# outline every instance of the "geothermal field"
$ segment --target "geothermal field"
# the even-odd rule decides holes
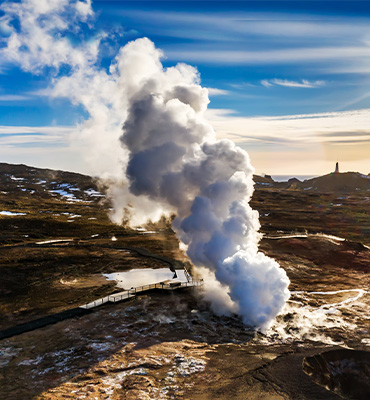
[[[370,11],[367,2],[334,2],[98,1],[84,0],[8,0],[0,2],[0,225],[0,400],[111,399],[124,400],[271,400],[370,399],[370,284],[370,178],[368,164],[370,151],[368,71]],[[262,173],[289,174],[286,182]],[[297,173],[311,173],[314,179],[298,179]]]
[[[262,238],[259,247],[262,252],[279,263],[290,280],[290,296],[282,310],[266,329],[249,326],[237,312],[217,312],[206,276],[201,286],[177,287],[186,281],[184,267],[198,280],[197,270],[182,250],[169,221],[143,225],[134,229],[125,224],[119,226],[110,222],[111,201],[96,180],[84,175],[1,163],[0,221],[1,265],[0,310],[1,314],[1,364],[0,385],[3,399],[209,399],[367,399],[369,394],[369,267],[370,263],[368,206],[369,202],[369,178],[358,174],[332,174],[309,181],[274,182],[271,178],[254,176],[255,189],[251,202],[251,207],[259,212]],[[174,283],[172,290],[151,290],[116,303],[108,302],[78,314],[68,311],[133,287],[165,281]],[[173,279],[174,269],[179,277]]]

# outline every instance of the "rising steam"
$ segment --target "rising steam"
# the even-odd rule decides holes
[[[204,117],[209,102],[207,89],[200,86],[200,79],[196,68],[183,64],[165,69],[161,63],[162,53],[146,38],[136,40],[121,48],[108,71],[97,66],[98,51],[103,35],[87,46],[73,47],[62,34],[56,35],[55,26],[62,32],[70,26],[62,19],[73,4],[75,13],[69,23],[77,26],[78,20],[87,21],[93,14],[89,2],[73,1],[44,1],[28,0],[16,5],[4,4],[8,27],[13,17],[21,20],[21,30],[10,35],[5,53],[9,59],[18,62],[26,70],[32,70],[33,59],[38,70],[44,66],[52,66],[57,70],[62,65],[70,65],[70,74],[56,77],[48,95],[69,97],[74,103],[83,105],[91,117],[78,128],[79,141],[85,141],[99,150],[99,159],[116,160],[105,169],[126,185],[113,185],[110,192],[115,206],[114,221],[122,220],[124,210],[129,210],[131,224],[139,224],[149,219],[157,220],[163,215],[176,214],[173,227],[195,266],[205,279],[205,297],[210,300],[216,313],[238,313],[246,324],[266,329],[281,310],[289,296],[287,275],[275,261],[258,252],[259,230],[258,213],[248,205],[253,191],[253,170],[247,153],[229,140],[217,140],[214,131]],[[44,54],[41,46],[32,47],[32,40],[44,33],[47,37]],[[121,153],[116,151],[118,140],[121,144]]]
[[[130,88],[128,114],[123,126],[122,144],[130,152],[126,173],[130,183],[130,191],[137,196],[145,196],[163,207],[162,212],[174,212],[176,216],[173,226],[194,265],[205,268],[209,271],[205,280],[206,284],[216,278],[220,284],[215,292],[208,292],[207,296],[213,303],[215,311],[219,310],[220,295],[228,301],[222,301],[222,310],[238,313],[246,324],[266,328],[283,307],[289,295],[287,288],[289,282],[285,273],[275,261],[258,252],[259,230],[258,213],[252,210],[248,203],[253,191],[253,170],[247,153],[229,140],[217,140],[215,133],[203,116],[209,102],[207,90],[199,85],[199,76],[196,70],[188,65],[180,64],[175,67],[164,69],[160,62],[161,54],[148,39],[140,39],[126,45],[121,52],[121,64],[136,72]],[[133,65],[144,66],[140,71]]]

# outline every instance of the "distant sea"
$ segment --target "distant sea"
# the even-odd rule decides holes
[[[292,178],[296,178],[302,181],[306,180],[311,179],[318,176],[304,175],[298,175],[294,176],[290,175],[273,175],[272,177],[274,181],[278,182],[287,181]]]

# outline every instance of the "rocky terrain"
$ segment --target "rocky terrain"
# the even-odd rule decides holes
[[[319,185],[288,183],[283,185],[258,176],[252,206],[260,212],[262,239],[261,250],[278,261],[287,272],[291,282],[291,297],[283,313],[266,333],[255,332],[242,324],[238,318],[215,316],[202,299],[201,289],[195,288],[165,293],[144,294],[126,302],[100,307],[90,314],[70,319],[0,341],[0,376],[1,398],[8,399],[232,399],[366,399],[370,397],[369,330],[369,274],[370,256],[369,187],[356,183],[355,187],[331,186],[330,179],[337,179],[338,175],[325,176],[327,191]],[[111,207],[101,184],[89,177],[77,174],[4,164],[0,164],[0,330],[89,302],[118,290],[113,281],[107,281],[102,274],[141,268],[164,268],[168,259],[180,264],[189,261],[179,249],[177,240],[168,223],[152,224],[137,230],[111,224],[108,215]],[[349,174],[338,174],[342,182],[354,182]],[[159,258],[148,257],[134,249],[144,249]],[[367,177],[361,176],[360,182],[370,182]]]

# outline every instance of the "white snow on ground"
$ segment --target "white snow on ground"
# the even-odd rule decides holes
[[[18,366],[25,365],[36,365],[40,364],[43,360],[43,356],[39,355],[34,359],[24,360],[18,363]]]
[[[280,239],[299,238],[317,237],[337,241],[345,241],[345,238],[337,237],[337,236],[320,233],[310,234],[298,233],[296,234],[287,234],[276,236],[272,236],[264,235],[264,238],[269,239]]]
[[[61,196],[69,198],[74,198],[76,197],[72,194],[62,189],[56,189],[54,190],[49,190],[50,193],[55,193],[60,195]]]
[[[61,215],[64,215],[70,217],[68,218],[81,217],[81,215],[80,215],[68,212],[62,212]]]
[[[77,188],[72,186],[71,184],[63,183],[58,185],[59,187],[60,188],[64,188],[70,190],[81,190]]]
[[[55,240],[50,240],[38,242],[35,243],[39,245],[45,244],[61,242],[69,242],[74,240],[72,239],[53,239]]]
[[[10,361],[16,356],[17,356],[21,349],[7,346],[5,347],[0,346],[0,367],[4,367],[9,364]]]
[[[149,231],[142,227],[136,227],[135,231],[136,230],[138,232],[140,232],[144,234],[154,234],[158,232],[154,231]]]
[[[6,211],[0,211],[0,215],[7,216],[12,216],[27,215],[27,213],[21,213]]]
[[[84,191],[88,196],[97,197],[106,197],[103,194],[98,191],[97,191],[93,189],[89,189]]]
[[[58,194],[63,197],[68,201],[75,202],[90,202],[81,199],[77,199],[74,194],[70,193],[65,190],[61,189],[55,189],[53,190],[49,190],[49,193],[53,193]]]
[[[12,175],[11,174],[10,178],[15,181],[23,181],[26,179],[24,178],[19,178],[15,177]]]
[[[306,234],[287,234],[285,235],[273,236],[269,236],[265,235],[264,237],[268,239],[280,239],[297,238],[306,238],[309,236]]]
[[[21,188],[21,190],[21,191],[30,193],[31,194],[35,193],[35,190],[24,188],[22,188],[19,186],[17,187]]]
[[[317,233],[317,234],[313,235],[316,236],[324,238],[333,240],[338,241],[345,241],[345,238],[343,238],[331,235]]]
[[[47,182],[44,180],[39,180],[39,181],[34,184],[44,184]]]

